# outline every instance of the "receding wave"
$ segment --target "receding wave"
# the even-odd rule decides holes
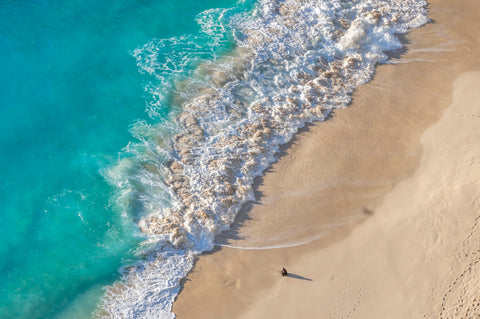
[[[352,90],[371,79],[376,64],[388,60],[385,51],[400,48],[401,44],[395,35],[427,23],[424,0],[355,1],[315,0],[287,1],[261,0],[250,10],[243,12],[237,8],[209,10],[198,15],[201,35],[154,40],[133,51],[141,71],[157,79],[144,87],[151,99],[147,109],[152,118],[167,117],[154,124],[139,122],[132,127],[132,133],[139,142],[129,144],[117,165],[103,175],[119,189],[114,199],[127,218],[135,220],[146,239],[138,250],[142,258],[135,264],[122,269],[122,280],[107,288],[100,316],[118,318],[174,318],[170,308],[179,290],[180,281],[192,269],[194,256],[213,248],[215,235],[229,227],[242,205],[253,198],[252,183],[274,160],[280,145],[289,141],[299,129],[309,122],[324,120],[332,110],[345,107],[350,103]],[[234,47],[228,54],[218,54],[218,46],[230,47],[233,43]]]

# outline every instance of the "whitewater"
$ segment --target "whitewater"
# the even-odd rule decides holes
[[[326,120],[333,110],[347,107],[354,89],[372,78],[376,64],[388,61],[387,51],[403,47],[397,36],[428,22],[425,1],[410,0],[370,1],[311,0],[295,1],[262,0],[254,4],[239,3],[235,8],[206,10],[196,17],[201,30],[199,35],[187,35],[164,39],[154,39],[132,51],[140,72],[151,77],[144,90],[149,94],[148,112],[153,119],[162,118],[155,124],[138,121],[131,130],[137,141],[128,145],[117,163],[101,173],[116,189],[115,200],[126,218],[133,219],[145,238],[137,249],[138,261],[121,268],[122,278],[106,290],[97,316],[108,318],[174,318],[171,308],[180,287],[181,281],[192,268],[196,256],[213,248],[215,235],[229,228],[242,205],[254,198],[252,187],[254,180],[274,161],[280,145],[287,143],[307,123]],[[208,39],[207,45],[198,45],[199,40]],[[214,49],[219,46],[230,47],[220,52]]]

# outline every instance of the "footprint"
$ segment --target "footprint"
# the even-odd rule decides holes
[[[476,265],[480,259],[477,255],[473,257],[462,272],[458,274],[448,287],[443,295],[439,313],[439,318],[445,319],[464,318],[480,318],[480,294],[476,286],[480,279],[480,267],[476,266]]]
[[[351,318],[352,314],[357,310],[361,302],[362,298],[362,289],[359,287],[354,288],[351,284],[343,294],[342,298],[335,304],[332,311],[328,317],[332,319],[338,319],[340,318],[344,319]]]

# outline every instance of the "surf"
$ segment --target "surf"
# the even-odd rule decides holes
[[[229,228],[243,204],[254,199],[252,183],[274,161],[280,145],[287,143],[306,123],[325,120],[333,110],[348,107],[353,90],[372,78],[376,65],[388,60],[386,52],[403,46],[395,35],[427,23],[426,1],[351,1],[283,1],[263,0],[247,9],[240,4],[236,8],[207,10],[196,17],[202,33],[197,36],[189,35],[167,39],[155,39],[134,50],[139,70],[151,76],[153,80],[144,88],[152,96],[148,109],[153,119],[160,113],[166,119],[153,124],[138,121],[131,131],[139,142],[128,144],[123,159],[103,174],[117,189],[116,198],[126,216],[135,220],[145,239],[138,249],[139,261],[122,269],[122,279],[107,289],[102,305],[101,317],[173,318],[171,307],[180,288],[180,282],[192,268],[196,256],[213,248],[215,235]]]

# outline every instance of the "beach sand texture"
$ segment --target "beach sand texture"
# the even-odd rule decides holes
[[[279,159],[256,185],[257,202],[247,205],[238,216],[237,223],[216,241],[222,245],[247,248],[284,247],[265,249],[243,249],[220,247],[199,257],[194,269],[187,278],[173,308],[178,318],[473,318],[480,317],[480,142],[480,72],[480,47],[480,2],[473,0],[458,1],[434,0],[428,8],[432,22],[407,34],[404,39],[408,51],[391,53],[394,64],[380,65],[372,81],[356,90],[350,107],[335,112],[327,121],[306,127],[283,151]],[[280,271],[284,265],[291,274],[282,279]]]

